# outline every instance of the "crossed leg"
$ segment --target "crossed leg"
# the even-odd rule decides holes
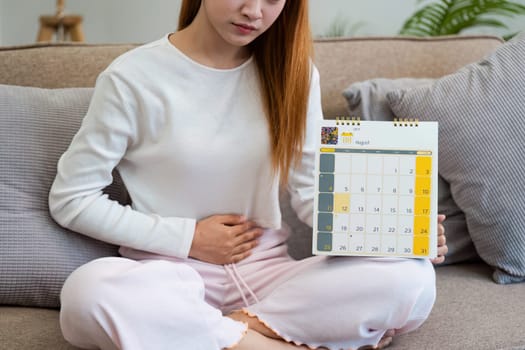
[[[252,349],[257,349],[258,340],[267,342],[273,340],[272,348],[279,349],[337,348],[368,349],[381,349],[388,346],[396,333],[405,333],[417,328],[427,317],[431,309],[435,296],[433,268],[429,262],[406,259],[335,258],[322,260],[297,274],[278,286],[258,303],[250,306],[244,310],[232,313],[227,317],[246,323],[251,331],[234,349],[239,350],[245,349],[243,341],[250,342]],[[296,346],[291,340],[300,340],[310,347]]]
[[[243,322],[248,324],[249,329],[244,338],[232,349],[239,350],[249,350],[266,349],[270,348],[276,350],[311,349],[304,345],[297,345],[285,341],[277,334],[274,331],[267,327],[255,317],[252,317],[241,311],[236,311],[227,316],[235,320]],[[382,338],[377,346],[378,347],[366,346],[359,348],[359,350],[378,349],[384,349],[392,343],[393,337],[395,334],[395,330],[388,330]],[[318,348],[318,350],[327,349],[325,348]]]

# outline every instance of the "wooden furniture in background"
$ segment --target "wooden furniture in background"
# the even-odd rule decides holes
[[[82,28],[82,23],[83,19],[82,16],[76,15],[65,15],[64,12],[65,5],[64,4],[64,0],[57,0],[57,10],[55,15],[48,15],[40,16],[40,27],[37,38],[37,42],[52,41],[55,35],[58,41],[65,41],[84,42],[84,36]]]

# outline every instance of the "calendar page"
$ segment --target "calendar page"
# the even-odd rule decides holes
[[[437,122],[399,121],[366,121],[338,119],[334,120],[324,120],[319,124],[315,174],[316,182],[314,205],[313,254],[322,255],[348,255],[423,258],[433,258],[437,256],[437,171],[438,129]]]

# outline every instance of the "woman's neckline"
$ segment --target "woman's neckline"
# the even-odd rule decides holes
[[[176,52],[180,56],[191,64],[210,71],[219,72],[232,72],[244,69],[247,66],[251,64],[254,59],[253,55],[240,64],[234,67],[230,68],[218,68],[207,65],[196,60],[191,57],[185,53],[174,44],[170,39],[170,35],[174,33],[169,33],[163,37],[168,46]]]

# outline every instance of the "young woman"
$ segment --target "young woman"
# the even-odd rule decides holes
[[[69,276],[62,290],[61,328],[66,339],[78,347],[108,349],[279,349],[312,348],[345,349],[388,344],[393,334],[415,330],[428,316],[435,298],[434,269],[428,260],[314,257],[295,262],[287,254],[287,232],[282,226],[277,192],[286,184],[299,217],[311,225],[313,212],[314,125],[322,118],[318,72],[312,64],[306,0],[184,0],[182,5],[179,31],[131,51],[116,59],[98,78],[91,104],[82,126],[58,164],[57,176],[50,193],[50,211],[58,223],[78,232],[121,246],[121,257],[101,258],[80,267]],[[101,193],[103,188],[112,182],[111,172],[117,167],[133,201],[133,206],[122,206]],[[446,252],[443,226],[439,224],[441,256]]]

